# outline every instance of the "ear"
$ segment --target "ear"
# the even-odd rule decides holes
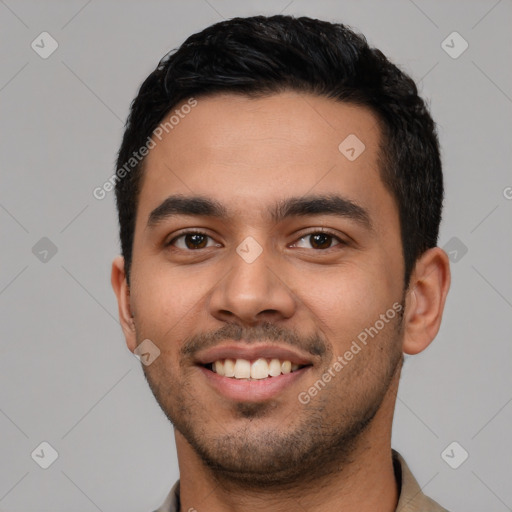
[[[407,293],[404,317],[404,331],[403,352],[411,355],[416,354],[426,349],[438,333],[440,326],[446,298],[451,282],[449,259],[445,251],[438,247],[426,251],[417,261],[412,273]]]
[[[137,346],[134,320],[130,305],[130,291],[126,280],[124,259],[121,255],[113,259],[111,275],[111,284],[117,298],[120,322],[124,333],[128,349],[133,352]]]

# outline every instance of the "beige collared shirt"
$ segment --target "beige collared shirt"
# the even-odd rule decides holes
[[[395,512],[449,512],[431,499],[424,495],[406,463],[399,453],[393,450],[393,460],[396,478],[399,483],[401,482],[401,488],[399,501]],[[154,512],[188,512],[180,510],[179,485],[179,479],[171,490],[164,503]]]

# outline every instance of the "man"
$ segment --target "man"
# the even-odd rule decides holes
[[[425,350],[438,332],[450,280],[448,256],[436,246],[443,198],[442,172],[435,126],[412,80],[346,26],[305,18],[257,17],[220,22],[189,38],[177,51],[163,59],[143,84],[132,106],[118,159],[116,189],[123,257],[113,260],[112,279],[128,349],[142,357],[144,373],[156,399],[174,426],[180,478],[159,511],[282,511],[286,510],[368,512],[445,510],[423,494],[402,457],[391,449],[391,426],[404,353],[415,354]]]

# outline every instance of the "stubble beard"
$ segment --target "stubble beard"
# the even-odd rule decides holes
[[[276,408],[275,403],[235,403],[230,412],[235,418],[248,420],[244,426],[230,432],[222,432],[215,437],[209,430],[209,421],[200,402],[196,400],[190,383],[178,383],[163,369],[155,373],[144,367],[145,377],[157,401],[169,420],[182,435],[210,470],[215,479],[228,485],[257,490],[273,488],[284,490],[293,488],[298,484],[311,485],[328,475],[338,473],[354,462],[354,457],[367,430],[382,404],[393,383],[398,379],[403,360],[403,353],[395,347],[401,347],[402,332],[401,316],[396,318],[393,326],[389,325],[389,334],[381,332],[387,340],[372,340],[376,343],[386,342],[389,356],[386,361],[377,363],[377,368],[363,368],[366,358],[361,358],[359,368],[351,367],[352,380],[364,378],[372,379],[370,385],[363,383],[363,389],[350,396],[350,385],[361,385],[353,382],[344,388],[345,396],[337,396],[324,389],[303,410],[302,417],[288,430],[279,431],[263,427],[253,428],[255,423],[261,425],[261,421]],[[373,364],[383,353],[375,349]],[[367,347],[363,350],[373,350]]]

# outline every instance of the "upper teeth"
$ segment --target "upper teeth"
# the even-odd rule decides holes
[[[214,372],[221,376],[230,377],[238,379],[263,379],[270,376],[275,377],[283,374],[287,374],[300,368],[298,364],[293,364],[288,360],[281,361],[277,359],[268,360],[263,358],[260,358],[252,362],[244,359],[233,359],[217,360],[211,365]]]

